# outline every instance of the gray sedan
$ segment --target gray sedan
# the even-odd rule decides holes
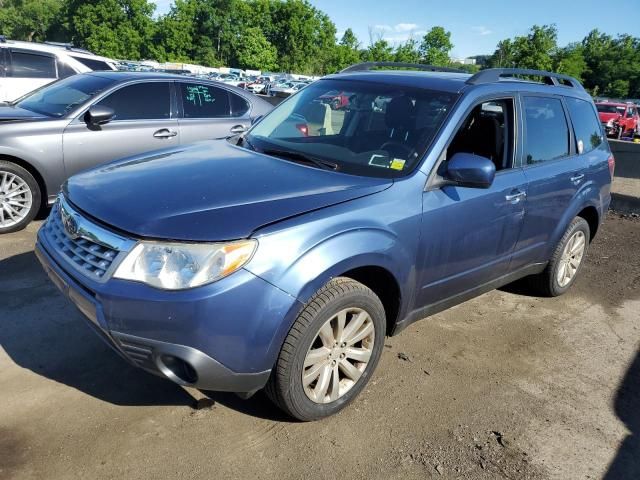
[[[273,108],[269,103],[244,90],[222,83],[168,74],[133,72],[91,72],[70,77],[35,91],[11,104],[0,106],[0,235],[26,227],[42,206],[53,202],[62,183],[70,176],[81,170],[112,160],[149,151],[242,133],[254,119],[269,112]]]

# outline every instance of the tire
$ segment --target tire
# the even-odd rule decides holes
[[[10,162],[0,160],[0,234],[4,234],[22,230],[33,220],[40,208],[41,204],[41,192],[37,182],[30,172],[20,166]],[[5,197],[6,194],[15,195],[9,198]],[[17,191],[24,192],[20,194],[16,195]],[[21,203],[22,207],[16,205]]]
[[[529,277],[530,285],[536,292],[543,296],[554,297],[564,294],[572,285],[580,272],[586,256],[590,240],[590,229],[586,220],[581,217],[576,217],[570,224],[557,246],[545,270],[539,274]],[[574,238],[584,240],[584,248],[570,279],[565,283],[560,283],[558,278],[563,267],[562,263],[566,262],[565,249]],[[565,269],[571,268],[565,263]],[[578,244],[574,244],[575,249]]]
[[[301,421],[317,420],[335,414],[351,403],[367,384],[381,356],[386,329],[386,320],[384,308],[379,298],[367,287],[349,278],[339,277],[331,280],[314,295],[297,318],[286,337],[266,388],[267,395],[276,405],[289,415]],[[370,335],[362,341],[353,343],[353,350],[345,343],[336,343],[332,350],[325,346],[326,335],[321,339],[321,330],[325,333],[327,323],[331,333],[329,343],[337,340],[354,339],[373,328],[373,339]],[[346,358],[340,352],[352,354],[354,350],[371,354],[365,364]],[[322,358],[305,367],[305,361],[313,351],[318,352],[322,349],[330,353],[321,353]],[[344,311],[345,315],[343,335],[339,335],[336,321]],[[344,362],[355,365],[360,373],[355,381],[345,372],[354,372]],[[322,392],[321,382],[325,377],[327,386],[318,398],[312,399],[316,391]],[[304,386],[303,373],[317,379]],[[359,320],[363,311],[368,317],[359,327]],[[351,324],[354,335],[349,335]],[[314,369],[321,373],[314,376]],[[325,375],[328,367],[330,373]],[[339,381],[335,382],[336,374]]]

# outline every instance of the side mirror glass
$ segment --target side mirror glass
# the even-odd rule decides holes
[[[115,115],[115,111],[109,107],[98,105],[93,105],[85,114],[84,119],[88,126],[92,127],[96,127],[107,123],[111,121]]]
[[[492,185],[496,171],[494,163],[488,158],[468,153],[461,152],[455,154],[447,163],[445,175],[447,179],[460,186],[474,188],[488,188]]]

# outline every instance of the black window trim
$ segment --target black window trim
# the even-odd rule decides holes
[[[253,107],[253,103],[243,96],[238,93],[233,91],[222,84],[216,82],[188,79],[180,79],[175,81],[176,87],[175,91],[177,107],[177,119],[195,122],[201,122],[214,120],[237,119],[250,118]],[[181,88],[181,84],[198,84],[205,85],[223,90],[227,93],[229,104],[230,115],[226,117],[211,117],[193,118],[184,116],[184,105]],[[237,95],[249,104],[249,108],[244,114],[237,116],[233,114],[233,109],[231,95]]]
[[[442,164],[446,159],[445,155],[450,145],[468,117],[477,106],[490,101],[511,100],[514,112],[513,115],[514,143],[512,157],[512,164],[511,168],[500,170],[495,173],[498,175],[509,172],[519,168],[520,146],[521,124],[518,113],[519,109],[518,93],[513,91],[495,92],[476,97],[464,111],[440,153],[439,154],[436,161],[430,171],[425,186],[424,191],[439,190],[442,186],[438,172]],[[429,149],[421,161],[422,163],[429,153]],[[435,141],[439,133],[434,138]],[[453,107],[455,110],[456,104]]]
[[[522,169],[527,169],[538,168],[579,157],[577,153],[576,141],[574,136],[573,127],[565,100],[565,96],[557,94],[547,94],[535,92],[520,92],[519,98],[522,126],[522,146],[520,149],[520,156],[519,163]],[[527,131],[527,125],[524,104],[524,99],[528,97],[554,98],[560,101],[562,107],[569,136],[569,150],[568,155],[552,160],[545,161],[532,164],[526,164],[525,157],[524,147]]]
[[[7,56],[8,49],[6,48],[0,48],[0,78],[5,78],[9,68],[8,54]]]
[[[12,47],[5,49],[7,50],[6,61],[6,66],[7,78],[26,78],[30,79],[34,78],[39,79],[47,79],[52,77],[13,77],[13,52],[17,53],[52,58],[54,65],[55,75],[54,79],[59,79],[58,67],[57,62],[58,58],[55,54],[47,52],[36,51],[17,47]],[[12,74],[9,76],[9,72]]]

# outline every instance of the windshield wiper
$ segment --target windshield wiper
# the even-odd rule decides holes
[[[306,154],[301,152],[277,149],[264,149],[262,153],[273,156],[300,163],[304,163],[311,164],[319,168],[327,170],[338,170],[338,164]]]

